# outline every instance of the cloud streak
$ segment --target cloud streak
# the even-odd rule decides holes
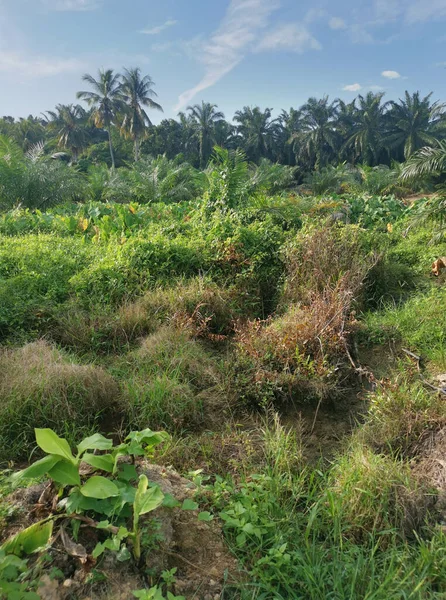
[[[55,59],[43,57],[35,57],[31,58],[15,52],[0,51],[0,72],[5,73],[10,73],[29,78],[44,77],[59,75],[65,73],[82,71],[85,67],[84,63],[77,59]]]
[[[304,25],[297,23],[291,23],[286,25],[280,26],[274,30],[265,34],[257,47],[257,51],[268,50],[290,50],[298,53],[302,53],[306,50],[321,50],[322,46],[310,33]]]
[[[156,26],[152,28],[147,28],[140,31],[140,33],[148,35],[157,35],[159,34],[168,28],[174,25],[178,22],[177,20],[169,19],[166,22],[161,25]]]
[[[50,10],[62,12],[77,12],[90,11],[98,9],[102,4],[102,0],[42,0],[43,5]]]
[[[317,50],[321,48],[320,44],[308,31],[305,24],[299,23],[292,23],[279,26],[275,30],[265,32],[269,24],[270,17],[280,6],[280,0],[231,0],[225,16],[217,30],[205,42],[200,42],[194,50],[194,57],[204,65],[206,71],[198,84],[182,93],[179,98],[174,110],[181,110],[200,92],[212,86],[237,66],[249,52],[257,52],[271,50],[289,50],[300,53],[309,49]]]

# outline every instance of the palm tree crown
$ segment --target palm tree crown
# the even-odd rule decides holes
[[[420,97],[420,93],[416,92],[411,95],[406,90],[404,99],[400,99],[398,103],[394,101],[390,102],[391,110],[389,114],[389,120],[390,130],[388,140],[390,147],[403,150],[401,158],[408,159],[414,152],[427,145],[433,145],[438,134],[442,116],[444,109],[444,105],[438,102],[430,104],[431,93],[423,98]]]
[[[215,136],[216,132],[215,127],[216,123],[224,119],[224,114],[216,110],[217,106],[214,104],[203,102],[200,104],[186,107],[192,120],[199,144],[200,164],[201,168],[205,166],[211,154],[213,146],[216,140]]]
[[[55,130],[58,140],[58,145],[62,148],[67,149],[71,152],[73,162],[77,162],[80,151],[87,146],[88,138],[88,133],[86,128],[87,114],[83,107],[79,105],[64,105],[60,104],[56,106],[55,111],[48,111],[50,127]]]
[[[114,170],[115,164],[113,148],[111,136],[111,126],[116,123],[118,114],[123,112],[124,108],[124,103],[119,74],[115,74],[111,69],[106,70],[99,70],[97,79],[87,73],[83,77],[83,81],[88,82],[94,91],[81,91],[77,93],[77,98],[85,100],[92,109],[91,116],[96,127],[106,129],[108,133],[112,168]]]
[[[122,130],[133,139],[134,144],[135,160],[139,160],[139,151],[141,139],[145,136],[147,125],[152,125],[151,121],[143,107],[147,107],[162,111],[162,106],[153,100],[157,95],[153,89],[154,82],[148,74],[142,78],[140,68],[125,69],[122,76],[121,89],[122,96],[126,106],[124,117],[122,124]]]

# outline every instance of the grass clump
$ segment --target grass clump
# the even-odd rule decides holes
[[[49,427],[72,442],[98,429],[102,420],[111,413],[119,413],[119,387],[110,375],[98,367],[74,364],[45,341],[38,341],[13,350],[3,350],[0,355],[0,396],[2,400],[0,408],[0,460],[6,460],[26,458],[34,447],[34,427]]]
[[[344,534],[359,543],[374,535],[378,535],[377,541],[381,544],[393,542],[393,533],[410,536],[421,527],[426,517],[429,504],[429,496],[411,476],[409,466],[387,455],[377,454],[367,446],[358,441],[354,441],[349,450],[339,458],[330,473],[329,495],[336,497],[337,509],[342,515]]]
[[[363,333],[370,343],[380,344],[390,340],[404,345],[414,352],[421,355],[433,363],[433,367],[441,369],[446,368],[446,313],[443,308],[446,302],[446,288],[433,286],[428,293],[414,295],[403,304],[395,305],[389,305],[381,311],[366,313],[363,318],[365,329]]]
[[[415,449],[417,443],[427,431],[439,429],[446,424],[446,407],[443,398],[439,395],[426,390],[419,380],[411,381],[408,377],[404,376],[391,381],[382,381],[375,392],[369,395],[370,405],[364,428],[364,434],[369,442],[382,449],[386,447],[395,452],[409,454]]]
[[[131,352],[115,364],[113,371],[122,381],[128,416],[128,423],[131,428],[167,428],[175,432],[195,429],[203,424],[215,412],[221,411],[224,406],[222,398],[222,378],[210,353],[185,330],[166,326],[143,339],[139,348]]]

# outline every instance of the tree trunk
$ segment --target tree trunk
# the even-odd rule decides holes
[[[115,170],[115,161],[113,147],[110,128],[109,126],[108,131],[109,145],[111,160],[111,164],[112,172],[116,171]]]
[[[135,137],[134,144],[134,155],[135,161],[136,163],[139,159],[139,138],[137,137]]]

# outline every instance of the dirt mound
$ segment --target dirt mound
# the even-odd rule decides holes
[[[44,600],[128,600],[135,598],[131,592],[154,586],[163,571],[176,568],[176,580],[171,589],[173,593],[195,600],[215,600],[221,598],[225,578],[234,581],[237,570],[237,563],[225,545],[220,524],[217,520],[203,522],[198,519],[199,510],[185,510],[180,507],[173,508],[161,507],[154,512],[141,518],[141,525],[156,529],[156,542],[146,552],[146,563],[138,570],[132,560],[120,562],[116,553],[108,552],[96,563],[89,554],[98,541],[98,531],[90,527],[82,530],[85,538],[81,540],[88,550],[88,561],[82,561],[66,554],[59,534],[55,533],[52,547],[45,553],[49,561],[44,571],[40,571],[39,596]],[[158,484],[164,493],[172,496],[180,503],[194,496],[195,486],[172,469],[142,461],[137,468],[139,474],[145,474],[151,482]],[[8,499],[16,508],[16,518],[8,526],[7,537],[30,525],[36,518],[35,514],[41,494],[47,485],[43,484],[24,490],[17,490]],[[65,575],[63,580],[50,579],[46,573],[56,568]]]
[[[446,427],[436,431],[430,431],[425,434],[417,449],[417,453],[418,459],[413,469],[415,473],[428,481],[428,483],[436,488],[446,496]]]

